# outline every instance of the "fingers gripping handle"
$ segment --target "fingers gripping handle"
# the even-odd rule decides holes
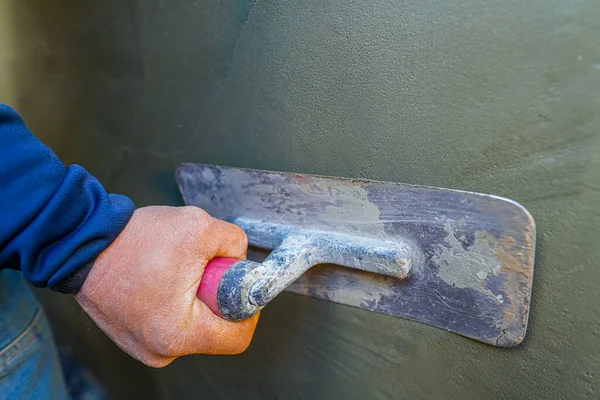
[[[411,250],[404,245],[376,242],[344,236],[339,238],[332,235],[323,236],[312,235],[291,235],[283,239],[263,263],[227,258],[215,258],[207,264],[198,290],[197,295],[215,314],[229,320],[236,321],[247,319],[258,313],[262,308],[312,266],[321,263],[331,263],[403,279],[407,276],[412,267]]]
[[[251,261],[219,258],[212,260],[207,264],[197,296],[216,314],[226,319],[235,321],[249,318],[257,313],[276,296],[314,265],[325,263],[329,263],[401,279],[406,278],[412,269],[413,249],[407,244],[335,233],[315,231],[306,231],[290,232],[285,231],[279,235],[275,235],[278,239],[271,254],[261,263]],[[256,225],[264,231],[252,230],[252,225],[245,228],[256,237],[272,235],[283,228],[262,223]]]
[[[238,259],[228,258],[216,258],[209,261],[205,267],[202,278],[197,293],[197,297],[217,315],[223,317],[218,306],[218,291],[220,283],[224,273],[234,264],[239,261]]]
[[[228,258],[215,258],[207,263],[196,296],[217,315],[227,320],[238,321],[249,318],[258,313],[265,304],[258,304],[250,298],[251,288],[262,274],[260,264],[255,262]]]
[[[290,236],[284,239],[273,251],[262,264],[252,261],[221,258],[216,258],[207,263],[197,294],[200,299],[217,315],[228,320],[237,321],[249,318],[256,314],[268,303],[302,274],[318,261],[315,257],[317,252],[309,239],[305,237]]]

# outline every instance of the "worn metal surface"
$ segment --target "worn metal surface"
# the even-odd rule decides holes
[[[309,256],[315,244],[310,242],[310,233],[295,237],[291,242],[285,240],[304,230],[336,233],[356,238],[364,237],[380,244],[396,242],[406,246],[400,264],[411,263],[408,279],[399,279],[338,269],[314,272],[303,277],[288,289],[293,292],[422,322],[497,346],[510,346],[520,343],[525,337],[532,286],[535,245],[535,226],[531,215],[520,205],[512,201],[489,195],[401,184],[219,167],[199,164],[182,164],[177,171],[177,181],[186,204],[201,207],[216,217],[245,225],[250,245],[277,249],[264,263],[239,262],[227,272],[219,289],[219,306],[223,305],[224,313],[237,319],[250,317],[301,274],[291,259]],[[340,239],[321,249],[323,257],[304,261],[303,271],[320,261],[349,266],[362,262],[353,256],[353,263],[345,263],[344,254],[355,254],[340,248]],[[291,274],[284,271],[288,264],[292,265]]]

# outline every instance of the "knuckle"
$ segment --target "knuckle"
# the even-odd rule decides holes
[[[229,355],[237,355],[242,353],[250,346],[253,336],[253,329],[248,330],[245,328],[235,327],[231,325],[225,327],[222,326],[215,330],[208,330],[205,334],[204,341],[203,339],[202,353],[206,354]]]
[[[167,334],[162,338],[156,341],[153,345],[155,351],[162,356],[172,357],[175,356],[179,356],[182,348],[181,337],[175,337],[172,335]]]
[[[162,368],[168,366],[173,361],[165,358],[153,358],[152,360],[145,364],[148,366],[152,368]]]
[[[236,230],[237,231],[239,236],[244,243],[246,243],[248,242],[248,238],[246,234],[243,229],[239,226],[238,225],[234,225]]]
[[[238,335],[232,335],[236,340],[229,340],[227,344],[223,350],[225,354],[235,355],[240,354],[246,351],[249,347],[253,339],[254,334],[256,325],[255,321],[246,321],[244,326],[241,330]]]
[[[186,226],[188,229],[196,234],[200,234],[205,232],[210,229],[214,222],[214,218],[213,218],[204,210],[200,208],[192,206],[183,206],[181,212],[180,217],[182,226]]]
[[[229,353],[232,355],[236,355],[244,353],[248,348],[250,345],[252,341],[252,336],[250,335],[245,336],[247,337],[242,338],[234,343],[230,349]]]
[[[207,220],[211,218],[209,214],[203,209],[198,207],[192,206],[184,206],[183,209],[186,218],[190,217],[197,221],[203,221]]]
[[[247,248],[248,244],[248,238],[246,234],[243,230],[242,228],[237,225],[234,225],[234,229],[236,233],[236,235],[239,239],[240,243],[240,247]]]
[[[149,354],[145,355],[138,358],[140,362],[149,367],[154,368],[161,368],[165,367],[171,363],[175,359],[161,356],[157,356]]]
[[[171,355],[173,353],[173,349],[170,343],[163,340],[157,340],[153,345],[153,349],[159,354],[165,356]]]
[[[155,326],[153,330],[145,333],[145,342],[150,354],[162,357],[170,357],[179,356],[179,351],[181,348],[182,337],[173,330],[163,325]],[[160,335],[156,333],[160,331]]]

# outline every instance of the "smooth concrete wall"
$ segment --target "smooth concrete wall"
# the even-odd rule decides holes
[[[88,324],[71,300],[43,293],[60,341],[76,338],[78,347],[119,398],[149,392],[158,398],[273,399],[385,399],[389,398],[482,399],[596,398],[600,390],[600,278],[598,241],[600,220],[600,2],[593,0],[544,0],[491,2],[482,0],[332,1],[152,1],[56,2],[4,0],[3,7],[10,9],[12,53],[10,60],[11,103],[21,111],[32,129],[67,162],[78,162],[97,175],[109,189],[130,195],[138,204],[182,204],[173,181],[174,166],[183,161],[396,181],[477,191],[515,198],[533,213],[538,229],[538,249],[528,338],[519,348],[497,349],[428,326],[288,294],[282,295],[264,311],[255,341],[247,353],[238,357],[186,357],[160,372],[136,367]],[[126,386],[117,383],[127,370],[133,377]],[[118,373],[111,369],[113,364],[128,365]]]

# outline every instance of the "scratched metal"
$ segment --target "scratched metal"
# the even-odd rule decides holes
[[[407,244],[410,248],[411,270],[404,280],[331,265],[310,269],[285,290],[292,292],[421,322],[490,344],[504,347],[518,344],[524,339],[527,327],[532,285],[535,244],[535,224],[527,210],[513,201],[490,195],[394,183],[228,168],[196,164],[182,164],[177,171],[177,181],[186,204],[202,207],[216,217],[231,221],[241,218],[290,227],[323,231]],[[249,240],[252,245],[259,245],[250,231]]]

